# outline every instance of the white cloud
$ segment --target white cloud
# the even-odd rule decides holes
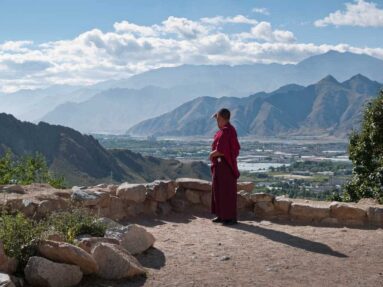
[[[126,78],[133,75],[156,68],[176,66],[184,64],[226,64],[231,65],[261,63],[295,63],[307,57],[333,50],[367,54],[383,59],[383,48],[353,47],[346,44],[334,45],[318,45],[310,43],[298,43],[292,31],[275,29],[269,22],[259,22],[255,19],[249,18],[242,15],[237,15],[232,17],[219,16],[192,20],[186,18],[170,17],[160,23],[147,26],[125,21],[115,23],[112,31],[103,31],[96,29],[84,32],[72,39],[36,44],[30,41],[19,41],[7,42],[0,44],[0,91],[7,92],[28,88],[37,88],[57,84],[87,85],[110,79]],[[226,25],[239,25],[234,29],[225,30]]]
[[[270,15],[270,14],[267,8],[262,8],[256,7],[252,9],[252,13],[253,12],[265,15]]]
[[[338,10],[330,14],[326,17],[322,19],[315,21],[314,25],[318,27],[324,27],[329,25],[342,26],[350,26],[373,27],[383,27],[383,9],[379,9],[376,3],[364,1],[365,0],[358,0],[353,3],[346,3],[346,11],[342,11]]]
[[[240,38],[246,39],[251,39],[251,38],[267,42],[279,42],[290,43],[295,41],[296,40],[294,35],[291,31],[283,30],[273,30],[271,24],[268,22],[263,21],[252,27],[250,33],[245,32],[240,34]]]
[[[258,21],[254,19],[252,19],[242,15],[237,15],[233,17],[227,17],[219,16],[207,18],[202,18],[200,19],[202,23],[206,24],[215,25],[217,26],[229,23],[236,24],[245,24],[254,25],[258,23]]]

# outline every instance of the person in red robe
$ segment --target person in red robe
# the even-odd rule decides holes
[[[237,158],[239,154],[240,146],[238,141],[236,129],[230,122],[230,110],[223,108],[212,116],[216,119],[219,130],[216,132],[212,146],[210,156],[211,164],[212,186],[211,208],[211,212],[217,216],[211,221],[216,222],[220,222],[226,225],[235,224],[237,223],[237,180],[240,175],[237,165]]]

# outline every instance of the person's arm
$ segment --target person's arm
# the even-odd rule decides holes
[[[211,152],[209,157],[211,161],[214,157],[220,156],[223,156],[224,154],[219,152],[216,150],[215,150]]]

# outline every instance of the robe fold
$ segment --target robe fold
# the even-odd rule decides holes
[[[239,154],[240,146],[235,128],[229,123],[228,123],[215,134],[212,146],[212,151],[216,150],[224,155],[213,158],[211,163],[212,185],[211,212],[223,220],[230,219],[237,219],[237,180],[240,175],[237,165],[237,158]]]

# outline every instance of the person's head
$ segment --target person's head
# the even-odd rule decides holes
[[[223,128],[230,120],[230,112],[228,109],[224,108],[221,109],[212,116],[216,119],[218,128]]]

